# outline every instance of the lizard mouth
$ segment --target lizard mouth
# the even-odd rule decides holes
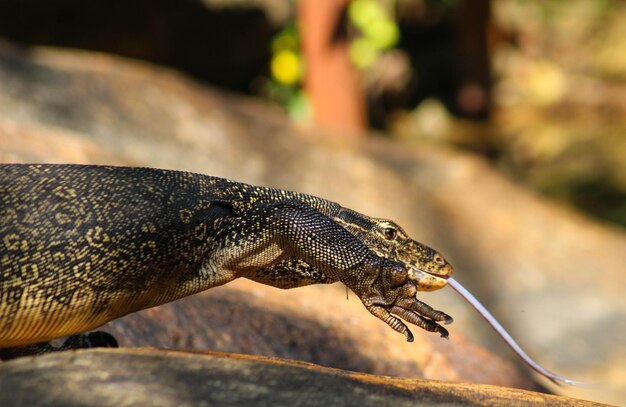
[[[448,282],[447,280],[450,274],[442,274],[424,271],[419,269],[411,268],[409,271],[409,280],[413,281],[419,291],[432,291],[440,289],[446,286]]]
[[[448,263],[435,272],[433,271],[428,271],[421,269],[410,267],[408,276],[409,280],[413,281],[419,291],[432,291],[440,289],[444,287],[448,284],[448,279],[453,272],[452,268]]]

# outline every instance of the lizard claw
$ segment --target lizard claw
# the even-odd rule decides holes
[[[427,304],[417,299],[414,294],[412,295],[401,299],[396,302],[398,306],[417,313],[427,318],[438,322],[442,322],[446,325],[453,323],[453,318],[442,311],[436,310],[431,307]]]
[[[366,307],[372,314],[384,322],[396,331],[405,335],[407,342],[413,342],[414,338],[413,334],[405,324],[399,319],[393,315],[386,309],[382,306],[373,304]]]
[[[415,325],[427,331],[439,333],[442,338],[449,338],[449,332],[438,323],[449,324],[453,322],[453,318],[441,311],[434,309],[427,304],[417,299],[417,287],[414,282],[406,278],[407,270],[392,263],[383,273],[379,274],[369,288],[373,290],[366,296],[361,296],[361,299],[368,310],[375,316],[400,333],[404,334],[408,342],[413,342],[414,336],[402,320]]]
[[[414,341],[414,337],[412,333],[408,327],[404,333],[406,337],[407,342],[411,343],[412,342]]]
[[[437,332],[441,333],[440,334],[440,337],[445,339],[449,339],[449,332],[444,328],[438,325],[437,326]]]
[[[418,314],[417,312],[403,308],[399,306],[392,306],[391,313],[394,314],[411,323],[418,326],[423,329],[432,332],[438,332],[442,337],[447,338],[449,335],[448,331],[433,320]]]

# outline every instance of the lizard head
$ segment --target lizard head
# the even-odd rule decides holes
[[[400,226],[388,219],[374,219],[372,230],[365,239],[366,244],[378,255],[404,265],[408,272],[408,279],[414,283],[418,291],[433,291],[444,287],[447,283],[447,279],[453,272],[452,266],[446,261],[442,255],[433,249],[410,238]]]
[[[446,261],[442,255],[433,249],[410,238],[404,230],[394,222],[387,219],[371,218],[351,210],[344,210],[336,220],[368,246],[374,253],[383,258],[402,264],[407,271],[408,277],[415,285],[418,291],[433,291],[444,287],[447,283],[447,279],[453,272],[452,266]]]
[[[369,269],[378,271],[365,274],[366,278],[353,288],[368,310],[395,330],[404,334],[409,342],[413,340],[412,333],[399,317],[428,331],[437,332],[443,337],[448,337],[448,331],[437,323],[452,323],[452,318],[446,314],[433,308],[417,299],[417,291],[433,291],[444,287],[448,282],[447,278],[453,273],[452,266],[436,251],[410,238],[400,226],[388,219],[371,218],[349,209],[343,209],[334,220],[339,223],[362,242],[374,253],[377,264]]]

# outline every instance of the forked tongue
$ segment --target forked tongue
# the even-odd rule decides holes
[[[565,383],[571,385],[584,386],[589,384],[568,379],[550,371],[539,364],[526,354],[518,344],[487,309],[468,291],[464,287],[451,277],[447,277],[448,285],[449,285],[461,295],[464,299],[470,303],[504,340],[514,352],[518,354],[521,359],[531,368],[541,375],[557,384]]]

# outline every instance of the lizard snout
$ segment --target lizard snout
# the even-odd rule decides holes
[[[414,283],[419,291],[433,291],[442,288],[447,285],[447,278],[453,274],[453,268],[440,253],[427,246],[413,240],[411,244],[407,245],[408,251],[402,255],[408,260],[404,262],[408,267],[408,279]]]
[[[409,268],[408,278],[414,283],[419,291],[433,291],[442,288],[447,285],[447,278],[451,276],[454,272],[453,268],[440,254],[436,253],[432,258],[432,260],[424,264],[417,267],[413,266]]]

